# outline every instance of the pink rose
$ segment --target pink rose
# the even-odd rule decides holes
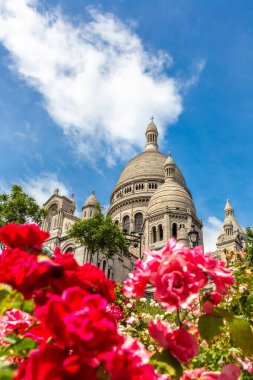
[[[188,332],[185,328],[179,328],[173,331],[171,325],[167,322],[159,320],[155,322],[151,321],[148,326],[151,337],[157,341],[160,346],[168,350],[176,359],[185,364],[189,363],[190,358],[191,359],[199,353],[199,347],[197,342],[193,335]]]
[[[229,365],[224,366],[221,372],[209,372],[204,368],[200,368],[192,370],[186,370],[180,378],[180,380],[237,380],[240,374],[240,370],[239,367],[238,367],[233,364],[229,364]]]
[[[211,277],[215,284],[218,292],[222,294],[226,294],[227,290],[227,286],[231,286],[234,282],[234,278],[229,270],[225,269],[225,262],[221,261],[218,261],[211,257],[210,254],[205,254],[204,257],[204,263],[199,265],[203,268],[204,273]]]
[[[16,309],[12,309],[5,312],[5,315],[1,316],[0,317],[0,339],[2,339],[7,335],[13,332],[14,331],[18,331],[19,334],[22,334],[24,331],[26,329],[34,323],[34,318],[29,314],[23,311]]]
[[[174,311],[180,307],[186,307],[190,305],[193,300],[197,298],[199,290],[207,283],[207,277],[204,275],[202,270],[196,264],[195,258],[190,249],[184,247],[181,252],[175,251],[166,256],[164,256],[161,262],[156,274],[153,279],[155,287],[154,297],[167,311]]]
[[[230,364],[223,367],[221,373],[221,380],[237,380],[240,375],[240,368],[237,366],[233,364]]]

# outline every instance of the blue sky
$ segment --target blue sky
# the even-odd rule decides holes
[[[160,149],[166,154],[170,149],[174,158],[181,169],[192,192],[199,217],[205,222],[207,246],[212,246],[223,218],[223,210],[226,198],[230,199],[240,223],[244,226],[252,225],[253,194],[253,178],[252,173],[253,151],[253,1],[153,0],[138,1],[130,0],[107,1],[61,0],[0,0],[0,147],[1,151],[0,172],[0,190],[5,191],[14,183],[20,183],[33,195],[42,201],[58,185],[62,192],[74,192],[79,210],[93,188],[102,204],[108,204],[111,192],[123,167],[132,156],[143,149],[145,129],[151,115],[155,115],[155,121],[160,131]]]

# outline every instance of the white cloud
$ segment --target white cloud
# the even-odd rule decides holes
[[[36,199],[37,202],[41,205],[51,196],[56,188],[60,189],[59,190],[59,194],[69,196],[70,192],[68,188],[60,181],[55,173],[42,173],[39,177],[32,178],[26,181],[21,181],[21,185],[24,191]]]
[[[204,239],[204,246],[205,252],[211,251],[215,251],[216,249],[216,242],[220,232],[222,225],[223,222],[217,218],[213,216],[212,216],[208,218],[206,223],[204,223],[203,231]]]
[[[11,67],[19,76],[42,95],[45,109],[76,148],[77,154],[93,161],[104,158],[108,165],[113,165],[116,160],[129,157],[134,154],[134,149],[143,146],[145,129],[149,116],[154,115],[162,136],[166,126],[176,121],[182,110],[181,81],[166,75],[166,68],[172,64],[172,58],[164,51],[149,52],[143,45],[141,40],[129,25],[123,23],[109,13],[103,14],[93,9],[89,10],[90,20],[79,24],[72,22],[57,9],[51,8],[49,12],[41,10],[41,3],[35,0],[0,0],[0,40],[9,52],[11,59]]]

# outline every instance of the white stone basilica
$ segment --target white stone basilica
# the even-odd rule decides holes
[[[130,244],[129,253],[122,253],[109,260],[98,252],[93,259],[93,263],[99,266],[111,278],[116,281],[122,281],[133,268],[133,262],[140,257],[143,249],[161,249],[170,237],[175,237],[178,241],[191,246],[194,236],[197,244],[203,245],[202,222],[197,216],[191,193],[179,168],[170,154],[166,156],[158,150],[158,130],[152,118],[146,130],[146,143],[145,150],[129,161],[121,173],[111,196],[108,214],[126,235]],[[48,215],[43,224],[43,228],[51,233],[51,237],[46,244],[49,249],[53,250],[55,246],[60,246],[62,252],[73,251],[79,263],[88,262],[88,253],[86,247],[78,246],[73,239],[69,239],[67,233],[69,226],[79,220],[75,215],[75,204],[74,197],[69,198],[59,194],[58,188],[43,206],[48,210]],[[217,242],[217,250],[214,255],[220,257],[225,250],[241,250],[245,243],[245,233],[234,217],[234,211],[228,200],[225,209],[225,220]],[[93,218],[98,201],[94,192],[85,201],[82,211],[82,219]]]

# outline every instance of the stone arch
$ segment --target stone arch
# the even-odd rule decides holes
[[[71,245],[69,245],[61,251],[64,253],[71,252],[71,253],[74,252],[74,247]]]

